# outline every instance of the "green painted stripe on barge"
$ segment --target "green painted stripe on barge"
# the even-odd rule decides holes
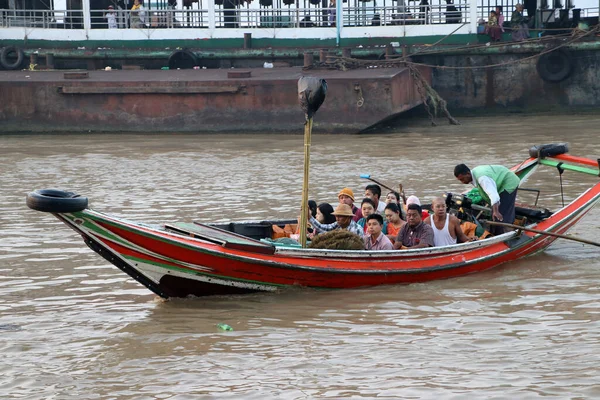
[[[25,46],[29,48],[67,48],[86,47],[89,51],[95,48],[154,49],[164,49],[169,48],[174,51],[178,48],[203,49],[242,49],[244,42],[243,37],[238,38],[223,39],[215,38],[208,39],[148,40],[109,40],[105,41],[97,40],[70,41],[48,40],[0,40],[0,44],[4,46],[12,45]],[[445,37],[441,35],[432,35],[430,36],[393,37],[347,38],[341,39],[339,47],[375,46],[384,46],[392,42],[409,45],[426,44],[434,43]],[[252,38],[252,45],[254,49],[283,48],[309,48],[336,47],[336,39],[309,39],[305,38],[289,39],[263,38]],[[484,35],[467,34],[451,35],[442,41],[444,45],[461,45],[487,41],[488,37]]]

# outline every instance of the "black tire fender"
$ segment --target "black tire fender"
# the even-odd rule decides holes
[[[537,158],[551,157],[554,156],[567,153],[569,151],[567,143],[556,143],[552,144],[548,144],[536,145],[529,149],[529,153],[530,157]]]
[[[572,74],[574,66],[573,64],[573,60],[569,52],[565,49],[562,48],[545,54],[539,57],[536,68],[539,75],[546,82],[558,83],[568,78]]]
[[[58,213],[67,213],[81,211],[88,207],[88,201],[87,197],[83,197],[71,192],[64,191],[56,189],[39,189],[28,194],[26,198],[26,203],[28,207],[34,210],[45,212]]]
[[[191,69],[195,66],[198,66],[198,59],[196,55],[190,50],[185,49],[175,51],[169,56],[168,63],[169,69],[178,69],[176,68],[185,69]]]
[[[9,46],[2,49],[0,53],[0,64],[4,68],[8,70],[14,70],[19,68],[22,64],[24,60],[24,54],[23,50],[17,47],[13,46]],[[15,61],[11,63],[9,60],[9,56],[11,53],[15,53],[17,57]]]

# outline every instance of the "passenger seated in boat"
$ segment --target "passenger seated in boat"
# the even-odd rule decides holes
[[[383,218],[380,214],[374,213],[366,218],[367,231],[367,235],[364,237],[365,247],[366,250],[393,250],[393,245],[386,235],[382,233],[383,223]]]
[[[317,205],[316,201],[312,200],[309,200],[308,203],[308,207],[313,217],[316,217],[317,213]]]
[[[422,210],[421,206],[413,203],[408,206],[407,215],[407,222],[400,230],[394,244],[394,249],[405,250],[432,247],[434,246],[434,234],[431,226],[424,223],[421,217]]]
[[[334,211],[333,207],[328,203],[322,203],[318,205],[316,215],[315,217],[317,221],[323,224],[330,224],[335,222],[336,220],[334,215],[331,215]]]
[[[354,203],[355,200],[353,192],[351,189],[346,187],[341,190],[338,195],[338,199],[340,204],[346,204],[350,206],[354,214],[353,221],[357,222],[359,220],[363,217],[361,209],[355,206]]]
[[[393,191],[389,192],[386,196],[386,205],[392,203],[396,204],[400,212],[400,218],[405,221],[405,211],[401,201],[401,194],[397,192]],[[385,215],[385,210],[384,213]]]
[[[470,238],[466,236],[461,228],[459,219],[455,216],[447,213],[445,200],[437,196],[432,202],[433,215],[431,215],[423,221],[433,228],[435,246],[446,246],[469,241],[476,240],[476,237]]]
[[[326,232],[338,229],[347,230],[358,235],[362,238],[364,235],[362,227],[352,220],[354,215],[350,206],[346,204],[339,204],[333,213],[336,219],[336,222],[329,224],[323,224],[318,221],[312,216],[309,217],[309,221],[318,233]]]
[[[400,218],[400,210],[399,206],[395,203],[388,203],[385,209],[385,217],[387,221],[383,231],[387,236],[393,244],[401,228],[405,225],[405,221]]]
[[[381,200],[381,187],[376,184],[371,184],[366,186],[365,191],[365,197],[371,199],[375,202],[376,206],[376,210],[379,214],[383,215],[385,209],[386,203]]]
[[[313,200],[309,200],[308,203],[308,209],[312,217],[316,217],[317,213],[317,203]],[[313,227],[308,222],[307,227],[307,237],[311,239],[313,238],[316,233]],[[297,228],[295,234],[298,235],[300,234],[300,217],[298,217],[297,226]]]
[[[408,206],[411,204],[415,204],[421,207],[420,199],[416,196],[412,195],[406,199],[406,210],[408,210]],[[426,210],[422,210],[421,215],[422,220],[426,219],[429,215],[429,214]]]
[[[392,192],[387,193],[386,198],[386,204],[395,203],[393,204],[400,205],[400,194],[394,191],[390,191]]]
[[[361,210],[363,217],[358,221],[356,222],[363,228],[364,234],[365,232],[366,234],[367,230],[366,218],[371,215],[375,213],[376,203],[370,198],[366,197],[362,200],[361,205]]]

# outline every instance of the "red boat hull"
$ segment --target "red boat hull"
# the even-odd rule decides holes
[[[57,217],[82,235],[89,247],[162,298],[268,291],[297,286],[332,289],[354,288],[368,286],[411,283],[450,278],[482,271],[541,252],[557,238],[544,234],[521,232],[510,232],[490,239],[450,246],[403,251],[343,251],[276,247],[209,226],[200,224],[197,231],[173,230],[171,226],[153,227],[127,221],[88,209],[70,213],[54,213]],[[586,214],[600,199],[600,183],[597,183],[569,204],[535,225],[528,226],[548,233],[564,234]],[[513,169],[522,176],[531,173],[540,163],[550,165],[554,162],[530,158]],[[565,155],[557,155],[555,159],[586,165],[581,172],[596,174],[590,167],[594,161]]]

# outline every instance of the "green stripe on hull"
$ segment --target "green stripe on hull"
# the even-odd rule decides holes
[[[104,219],[95,215],[85,214],[86,217],[100,222],[129,232],[136,235],[141,236],[164,243],[195,251],[199,253],[214,255],[215,253],[212,251],[207,250],[200,246],[195,246],[184,243],[177,240],[163,237],[158,233],[154,234],[145,232],[139,229],[131,228],[126,225]],[[226,259],[240,259],[238,257],[223,253],[219,253],[219,256]],[[122,242],[122,238],[118,241],[125,246],[130,246],[129,243]]]
[[[179,272],[190,275],[204,276],[213,278],[218,279],[238,282],[264,286],[268,286],[280,288],[291,286],[292,285],[270,283],[266,282],[250,280],[235,278],[198,271],[195,271],[183,268],[161,263],[137,257],[131,256],[126,256],[121,254],[121,257],[133,262],[140,262],[157,266],[166,269]]]
[[[552,160],[542,159],[539,163],[548,166],[557,167],[559,163],[563,169],[572,171],[579,172],[595,176],[599,176],[599,170],[576,165],[569,164]]]
[[[74,222],[75,219],[79,219],[83,221],[83,223],[77,225],[81,226],[97,235],[111,240],[125,246],[131,245],[118,236],[114,235],[109,231],[103,228],[92,222],[89,218],[89,214],[82,212],[72,213],[72,219],[68,214],[63,215],[68,219]]]

